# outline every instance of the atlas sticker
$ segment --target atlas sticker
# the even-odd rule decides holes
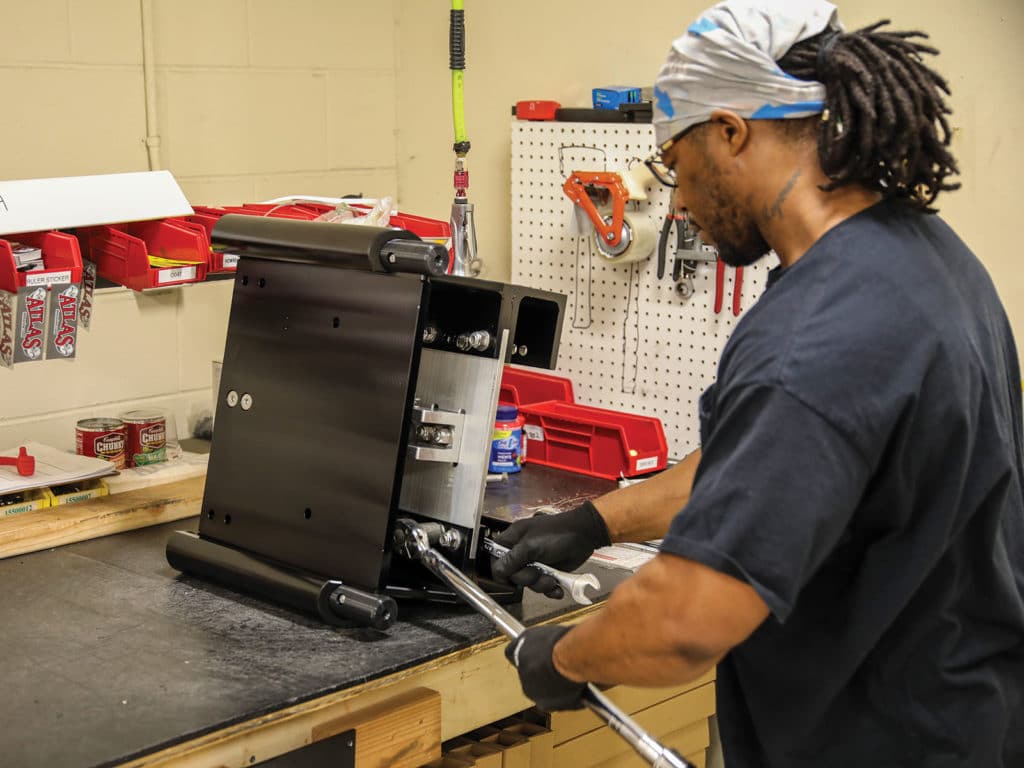
[[[93,303],[93,296],[97,279],[97,267],[95,263],[90,261],[83,261],[83,274],[82,291],[80,299],[79,316],[82,327],[87,329],[90,327]]]
[[[58,294],[55,288],[51,295],[51,320],[49,340],[47,347],[47,358],[62,358],[69,359],[76,356],[77,324],[79,308],[80,287],[76,284],[66,285]]]
[[[43,359],[46,325],[47,288],[43,287],[19,289],[18,324],[16,335],[15,362],[37,361]]]
[[[6,367],[12,367],[14,363],[14,340],[15,330],[14,326],[15,318],[14,303],[17,295],[9,292],[0,290],[0,364]]]

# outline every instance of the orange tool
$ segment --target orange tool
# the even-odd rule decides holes
[[[563,191],[570,200],[585,211],[596,229],[595,241],[598,247],[607,254],[614,255],[623,251],[628,246],[628,242],[623,242],[623,235],[628,239],[630,235],[624,221],[625,205],[629,197],[629,193],[620,175],[612,172],[592,172],[574,171],[563,185]],[[612,213],[611,218],[603,216],[598,212],[591,195],[598,194],[604,189],[611,195]]]

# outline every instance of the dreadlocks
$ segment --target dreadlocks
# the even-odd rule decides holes
[[[929,37],[921,32],[877,31],[890,21],[884,20],[850,33],[827,31],[794,45],[778,62],[783,71],[799,79],[820,81],[826,88],[825,108],[816,128],[820,163],[831,181],[821,187],[826,190],[857,182],[888,197],[902,198],[924,211],[935,212],[931,205],[941,191],[956,190],[961,184],[946,182],[947,175],[959,173],[954,156],[948,150],[952,134],[946,116],[952,114],[942,94],[951,94],[946,80],[923,63],[922,54],[937,54],[937,49],[912,40]]]

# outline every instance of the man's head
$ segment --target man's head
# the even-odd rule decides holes
[[[950,112],[941,94],[949,92],[944,80],[922,63],[921,54],[936,51],[912,40],[923,33],[879,32],[885,21],[851,33],[844,32],[833,5],[823,0],[725,0],[704,13],[673,45],[655,85],[655,134],[662,158],[678,177],[676,205],[687,208],[695,224],[703,228],[727,264],[751,264],[769,249],[764,234],[774,215],[781,218],[781,205],[795,184],[821,191],[823,206],[853,190],[906,200],[927,211],[939,192],[958,187],[944,180],[958,171],[948,148],[951,133],[945,116]]]

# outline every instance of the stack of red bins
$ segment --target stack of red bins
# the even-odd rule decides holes
[[[665,469],[667,465],[667,444],[661,422],[656,418],[582,405],[575,402],[571,381],[566,378],[505,365],[498,402],[517,406],[525,420],[524,433],[528,441],[527,462],[608,479],[631,477]]]

